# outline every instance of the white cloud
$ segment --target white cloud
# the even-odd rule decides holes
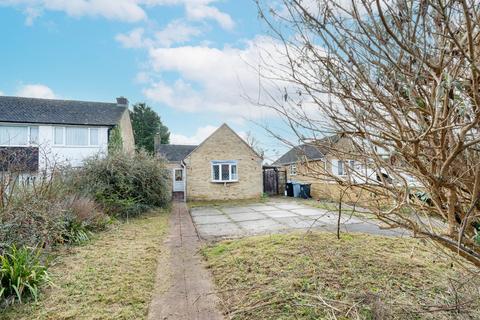
[[[149,72],[139,71],[135,77],[135,82],[140,84],[144,84],[149,83],[151,79],[149,74],[147,73]]]
[[[97,17],[97,16],[113,20],[117,20],[129,22],[135,22],[143,20],[147,17],[146,13],[142,7],[144,1],[140,0],[0,0],[0,5],[19,6],[24,8],[27,15],[26,23],[31,24],[35,18],[39,16],[43,10],[63,12],[70,16],[75,17],[88,16]],[[153,1],[148,1],[153,4]]]
[[[5,95],[4,92],[0,91],[0,96],[1,96]]]
[[[227,14],[219,10],[211,4],[219,0],[0,0],[0,6],[14,6],[22,8],[26,15],[26,24],[31,25],[37,17],[41,15],[43,11],[58,11],[63,12],[70,16],[75,17],[89,16],[94,17],[101,17],[112,20],[116,20],[128,22],[136,22],[147,19],[147,15],[146,8],[154,6],[179,5],[183,5],[186,11],[187,17],[192,20],[205,20],[209,19],[218,22],[224,29],[231,29],[234,25],[232,18]]]
[[[171,48],[155,48],[149,50],[151,68],[155,74],[160,76],[164,73],[176,73],[179,77],[174,81],[168,82],[164,80],[154,82],[148,87],[144,89],[145,96],[150,99],[176,109],[189,112],[205,112],[212,111],[223,117],[230,117],[229,122],[233,119],[246,118],[258,119],[268,113],[266,109],[257,107],[251,104],[246,98],[257,98],[259,94],[259,77],[256,69],[261,62],[261,55],[264,49],[274,53],[275,44],[271,38],[260,37],[247,42],[244,48],[225,47],[221,49],[204,46],[187,46]]]
[[[173,44],[180,43],[184,43],[188,41],[193,37],[200,35],[202,32],[199,28],[189,25],[184,22],[179,20],[176,20],[169,23],[164,29],[159,31],[155,33],[155,41],[159,46],[169,47]]]
[[[217,127],[209,125],[205,126],[197,129],[195,133],[191,136],[187,136],[180,134],[171,133],[170,138],[172,144],[195,145],[197,145],[201,143],[217,129]]]
[[[122,44],[123,47],[128,48],[152,48],[157,46],[164,47],[169,47],[174,44],[184,43],[201,34],[202,32],[200,28],[188,24],[180,20],[175,20],[171,22],[163,29],[152,33],[148,36],[146,34],[146,30],[142,28],[136,28],[125,34],[120,34],[116,35],[115,39]]]
[[[222,28],[229,30],[234,28],[235,24],[231,16],[225,13],[220,11],[218,8],[214,7],[201,3],[197,3],[193,2],[194,3],[187,3],[186,6],[187,17],[193,20],[198,20],[211,19],[217,21]]]
[[[18,96],[23,97],[40,98],[49,99],[53,99],[57,98],[56,94],[54,93],[52,89],[47,86],[40,84],[25,84],[27,85],[22,85],[18,90],[15,95]]]
[[[128,48],[141,48],[146,46],[147,45],[144,38],[144,29],[142,28],[136,28],[126,34],[120,34],[116,35],[115,39],[122,44],[123,47]]]

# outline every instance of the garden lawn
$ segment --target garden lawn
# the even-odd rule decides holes
[[[468,264],[463,267],[454,264],[444,256],[432,253],[440,251],[416,239],[394,238],[357,234],[353,235],[345,234],[338,241],[332,233],[300,233],[257,237],[227,241],[205,247],[203,251],[214,277],[222,302],[223,311],[232,319],[426,319],[479,319],[480,301],[480,277],[467,272]]]
[[[157,210],[138,218],[131,219],[127,222],[115,225],[111,230],[97,235],[95,239],[83,246],[69,248],[60,253],[49,270],[53,284],[51,288],[42,288],[41,295],[37,303],[33,302],[21,305],[15,305],[6,310],[0,310],[0,319],[145,319],[147,314],[154,287],[157,259],[164,250],[162,246],[168,225],[168,214],[162,210]]]

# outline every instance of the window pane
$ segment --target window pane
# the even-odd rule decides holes
[[[343,161],[338,161],[338,175],[344,175]]]
[[[39,138],[39,128],[37,127],[30,127],[30,143],[33,144],[38,144]]]
[[[54,130],[54,144],[59,145],[63,145],[63,127],[55,127]]]
[[[213,172],[213,180],[217,181],[220,180],[220,174],[219,165],[214,165],[212,166]]]
[[[91,128],[90,131],[90,145],[98,145],[99,143],[99,129],[97,128]]]
[[[183,181],[183,170],[176,169],[175,172],[175,181]]]
[[[66,145],[83,146],[87,146],[88,144],[88,128],[83,128],[67,127],[66,130]]]
[[[0,126],[0,144],[5,145],[28,145],[28,127],[14,126]]]
[[[0,126],[0,145],[10,145],[10,141],[8,133],[8,127],[4,126]]]
[[[231,179],[233,180],[237,180],[237,166],[235,165],[231,165]]]
[[[222,164],[222,181],[226,181],[230,180],[229,177],[230,177],[229,170],[229,165],[227,164]]]

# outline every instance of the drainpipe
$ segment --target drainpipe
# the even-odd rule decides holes
[[[187,174],[186,165],[183,159],[181,162],[182,169],[183,167],[184,181],[184,202],[186,202],[187,196],[187,187],[186,189],[187,181]]]

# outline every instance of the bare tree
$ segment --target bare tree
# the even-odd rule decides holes
[[[267,101],[257,101],[262,105],[275,109],[303,142],[308,139],[314,144],[326,131],[348,138],[352,146],[344,156],[364,163],[360,168],[350,167],[351,174],[365,175],[363,183],[331,176],[343,185],[352,184],[385,200],[368,208],[381,220],[391,227],[399,227],[411,230],[417,236],[426,237],[462,255],[480,267],[480,40],[480,3],[476,0],[355,0],[347,1],[325,0],[279,0],[273,8],[268,6],[267,1],[257,0],[260,15],[279,44],[275,56],[282,52],[282,58],[273,62],[265,57],[261,72],[265,83],[272,81],[283,83],[284,87],[277,85],[279,93],[269,91]],[[364,170],[375,170],[375,175],[363,174]],[[332,150],[340,155],[344,150]]]
[[[248,145],[256,152],[261,156],[263,157],[265,153],[264,149],[261,147],[260,142],[254,135],[251,131],[248,131],[245,136],[245,140]]]

